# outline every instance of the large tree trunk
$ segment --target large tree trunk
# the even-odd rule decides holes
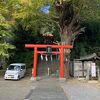
[[[55,5],[58,12],[59,10],[60,14],[59,23],[60,29],[61,43],[62,45],[66,45],[68,44],[73,45],[74,43],[74,41],[77,35],[78,35],[82,32],[84,32],[84,28],[81,28],[80,25],[80,21],[79,12],[75,11],[75,10],[71,1],[67,2],[68,1],[64,1],[62,0],[62,3],[58,2],[55,2]],[[66,49],[65,48],[64,53],[65,61],[64,59],[65,64],[65,68],[66,78],[70,77],[69,76],[70,58],[70,49]]]
[[[64,59],[65,73],[65,77],[68,78],[69,78],[70,75],[69,75],[70,61],[70,49],[65,49],[64,52]],[[61,44],[64,45],[71,44],[71,41],[70,36],[67,36],[69,35],[65,33],[67,33],[67,29],[65,30],[64,30],[61,36]]]

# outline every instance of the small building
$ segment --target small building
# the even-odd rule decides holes
[[[97,73],[97,68],[96,61],[99,60],[100,60],[100,56],[99,58],[96,53],[93,53],[93,54],[82,57],[79,58],[81,59],[74,59],[73,64],[71,65],[73,65],[71,69],[71,75],[73,75],[75,77],[86,77],[88,79],[91,77],[97,77],[99,73]]]

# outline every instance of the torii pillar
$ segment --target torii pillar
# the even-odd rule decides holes
[[[34,50],[34,58],[33,63],[32,76],[33,79],[36,79],[37,71],[37,60],[38,54],[46,54],[46,51],[38,51],[38,48],[47,48],[48,46],[52,48],[58,48],[59,50],[60,51],[55,51],[53,52],[52,50],[52,54],[60,54],[60,69],[59,67],[60,71],[59,73],[60,79],[63,79],[64,77],[64,49],[70,49],[74,47],[71,45],[52,45],[38,44],[25,44],[25,48],[33,48]]]

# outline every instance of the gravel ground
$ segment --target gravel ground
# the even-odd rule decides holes
[[[90,83],[84,81],[74,80],[76,79],[72,80],[69,80],[65,82],[60,83],[60,84],[67,96],[68,96],[69,100],[100,100],[100,82],[96,83],[93,82],[92,84],[92,82]]]
[[[25,97],[29,92],[31,88],[31,84],[30,77],[26,77],[22,79],[21,79],[18,81],[9,80],[5,80],[2,78],[0,78],[0,100],[24,100]]]
[[[48,79],[34,82],[30,81],[30,77],[26,77],[18,81],[6,80],[5,80],[2,78],[0,78],[0,100],[25,100],[25,98],[31,100],[52,100],[49,98],[51,97],[53,98],[55,93],[56,96],[57,94],[57,98],[53,99],[56,100],[56,99],[59,100],[63,100],[62,97],[63,96],[65,96],[64,93],[65,91],[65,93],[68,98],[68,99],[69,100],[100,100],[100,82],[98,83],[88,83],[84,81],[80,81],[73,79],[72,81],[72,79],[62,82],[57,81],[52,79]],[[62,90],[60,87],[61,86],[64,89]],[[37,95],[41,94],[39,98]],[[51,96],[48,98],[48,97],[50,94]],[[60,86],[59,87],[59,82],[60,84]],[[63,98],[66,98],[66,99],[67,100],[67,98],[66,97]],[[43,98],[46,97],[45,99]],[[64,90],[64,92],[62,91]],[[42,92],[43,91],[45,92]],[[35,99],[34,98],[35,96]],[[41,98],[43,99],[40,99]]]

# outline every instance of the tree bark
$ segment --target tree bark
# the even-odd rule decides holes
[[[74,42],[77,36],[82,32],[84,32],[84,28],[81,28],[80,21],[79,13],[77,10],[76,12],[71,1],[67,2],[68,1],[64,1],[62,0],[62,3],[56,2],[55,5],[57,9],[58,5],[60,9],[59,10],[61,11],[59,21],[60,31],[61,35],[60,33],[61,39],[61,44],[64,45],[68,45],[66,44],[73,45],[74,45]],[[64,58],[65,58],[64,60],[65,64],[65,68],[66,78],[70,77],[69,76],[70,59],[70,51],[72,50],[68,49],[65,49],[64,52]]]

